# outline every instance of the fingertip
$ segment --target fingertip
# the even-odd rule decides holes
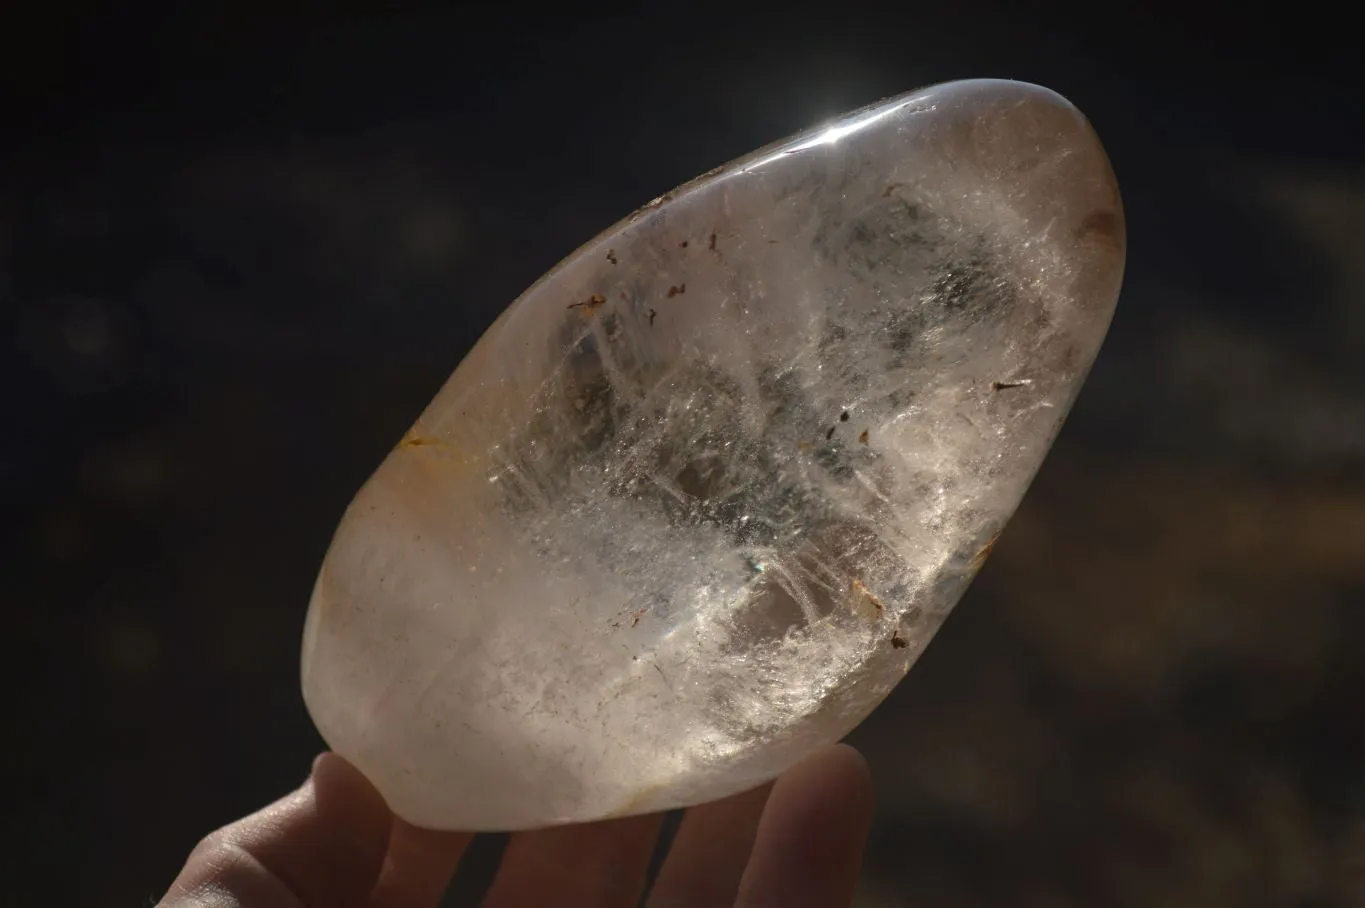
[[[650,894],[647,908],[676,908],[680,906],[731,905],[752,852],[759,823],[772,788],[771,782],[743,793],[687,810]]]
[[[330,802],[332,807],[344,807],[351,811],[361,811],[383,817],[386,823],[390,815],[385,801],[365,775],[347,760],[333,752],[328,751],[320,754],[314,759],[310,773],[309,780],[317,796]]]
[[[439,905],[466,849],[475,836],[471,833],[426,830],[394,817],[386,862],[371,899],[371,905],[391,908]]]
[[[830,771],[845,775],[851,780],[856,777],[870,789],[872,780],[870,767],[864,755],[852,745],[840,742],[816,753],[806,762],[825,762],[831,767]]]
[[[855,889],[874,804],[871,776],[867,761],[855,748],[840,744],[819,751],[781,777],[775,785],[759,827],[753,857],[740,886],[738,905],[810,906],[814,908],[848,904]]]
[[[827,784],[843,789],[847,804],[862,808],[870,819],[874,806],[874,786],[870,767],[864,755],[854,747],[845,743],[839,743],[819,752],[809,762],[808,771],[821,775]]]
[[[335,754],[325,753],[315,759],[308,780],[297,790],[269,806],[210,835],[190,857],[163,904],[187,905],[216,904],[261,906],[319,904],[338,906],[361,904],[379,876],[388,846],[391,816],[381,796],[357,769]]]
[[[874,803],[871,772],[865,757],[854,747],[841,743],[826,747],[808,757],[779,778],[774,787],[774,798],[780,796],[778,803],[781,808],[817,812],[833,811],[849,822],[870,819]]]
[[[366,865],[382,863],[387,847],[392,815],[380,793],[359,770],[343,758],[332,752],[324,752],[315,759],[310,779],[321,828],[334,832],[342,846],[348,848]]]

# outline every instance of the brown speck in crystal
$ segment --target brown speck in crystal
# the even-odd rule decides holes
[[[673,286],[670,286],[666,294],[668,298],[672,298],[675,296],[682,294],[686,292],[686,283]]]
[[[1111,241],[1117,241],[1122,229],[1122,220],[1118,212],[1112,209],[1100,209],[1092,212],[1082,221],[1076,231],[1077,237],[1084,237],[1094,235],[1100,238]]]
[[[605,304],[606,300],[602,294],[593,294],[586,300],[580,302],[570,303],[566,308],[573,309],[578,309],[582,315],[588,316],[595,312]]]
[[[716,232],[712,232],[709,236],[708,247],[709,250],[714,251],[716,250],[717,236]]]
[[[689,244],[689,240],[682,240],[679,245],[682,248],[688,248]]]
[[[854,577],[853,582],[853,587],[855,592],[874,606],[877,613],[880,614],[884,612],[884,606],[880,599],[874,594],[858,579]]]
[[[994,381],[992,384],[992,391],[998,391],[1010,389],[1021,387],[1028,383],[1024,381]]]
[[[894,649],[902,649],[908,647],[908,641],[901,636],[899,630],[896,630],[891,637],[891,643]]]
[[[840,422],[847,422],[850,418],[850,413],[846,410],[840,413],[839,418]]]
[[[982,568],[992,552],[1000,537],[1000,531],[992,536],[978,553],[973,557],[968,569],[974,573],[978,571]]]
[[[614,265],[618,264],[618,260],[614,250],[610,249],[606,253],[606,258],[608,262]]]
[[[828,430],[825,437],[827,441],[832,439],[834,435],[836,430],[836,426],[831,426]]]
[[[657,316],[657,313],[655,309],[652,308],[648,310],[648,322],[651,327],[654,325],[655,320]]]
[[[398,447],[404,449],[433,446],[437,445],[438,441],[432,438],[418,434],[414,428],[408,432],[401,440]]]
[[[858,442],[865,445],[869,443],[869,431],[865,429],[859,434],[858,438]]]

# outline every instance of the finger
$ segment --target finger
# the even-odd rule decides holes
[[[752,856],[739,887],[737,908],[845,908],[852,903],[873,806],[870,777],[863,756],[848,746],[839,746],[825,750],[796,767],[776,782],[760,822]]]
[[[528,906],[553,905],[557,908],[635,908],[645,885],[649,861],[656,842],[662,816],[656,814],[573,826],[567,826],[517,834],[510,839],[500,867],[484,903],[484,908],[524,908]]]
[[[469,833],[441,832],[421,829],[395,817],[390,834],[387,859],[370,901],[371,908],[437,908],[473,836]]]
[[[359,772],[334,754],[324,754],[316,760],[309,780],[297,791],[258,812],[211,834],[195,849],[161,905],[168,908],[296,908],[300,906],[362,906],[380,872],[388,844],[391,815],[379,794]]]
[[[690,809],[686,813],[649,897],[648,908],[707,908],[732,904],[745,867],[749,860],[760,819],[772,785],[764,785],[754,790],[715,802]]]

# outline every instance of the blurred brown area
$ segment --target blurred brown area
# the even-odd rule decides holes
[[[5,748],[7,904],[151,904],[200,835],[297,785],[320,745],[298,697],[297,646],[312,576],[347,500],[497,312],[561,256],[644,201],[718,163],[847,108],[926,83],[979,75],[1031,79],[1061,90],[1088,112],[1110,149],[1128,205],[1131,268],[1110,341],[1053,454],[985,570],[907,681],[855,735],[878,777],[879,809],[860,906],[1365,906],[1365,357],[1365,179],[1358,76],[1306,8],[1259,26],[1242,16],[1161,18],[1148,7],[1081,12],[977,3],[852,17],[666,11],[615,18],[547,19],[529,10],[483,25],[456,14],[278,10],[269,21],[222,10],[103,14],[65,7],[3,28],[9,139],[0,152],[0,359],[4,641],[14,692]]]

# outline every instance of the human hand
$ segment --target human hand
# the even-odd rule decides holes
[[[195,850],[158,908],[437,908],[472,834],[420,830],[395,817],[369,782],[343,759],[329,752],[316,759],[309,781],[287,797],[206,837]],[[648,899],[647,908],[847,908],[851,901],[872,811],[871,783],[865,762],[851,747],[835,746],[816,754],[767,787],[688,810]],[[635,908],[641,896],[662,818],[661,814],[513,834],[482,908]]]

